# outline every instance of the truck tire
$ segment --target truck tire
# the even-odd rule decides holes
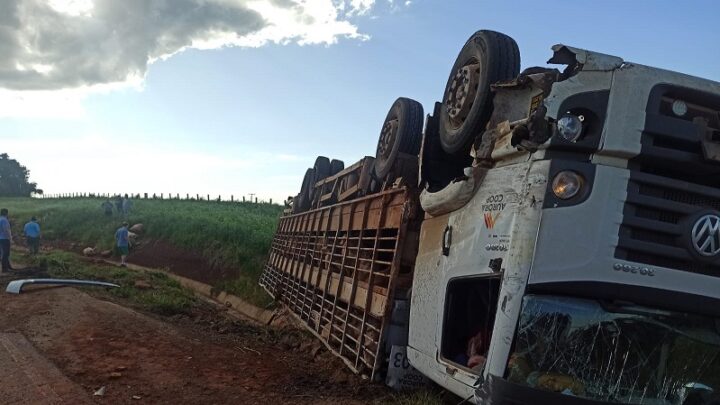
[[[300,194],[296,194],[298,195],[293,196],[292,203],[292,211],[290,211],[294,214],[301,212],[301,205],[302,203],[300,202],[301,198]]]
[[[347,191],[351,188],[358,184],[359,178],[357,173],[350,173],[341,178],[339,185],[339,190],[341,194]]]
[[[399,153],[418,155],[422,138],[423,120],[423,106],[418,102],[408,98],[398,98],[393,104],[389,111],[383,124],[376,152],[376,157],[374,165],[374,173],[376,178],[382,180],[388,175]]]
[[[315,168],[308,168],[304,176],[300,192],[297,197],[293,204],[294,206],[294,212],[302,212],[307,211],[310,207],[312,199],[312,195],[313,187],[316,182]]]
[[[315,182],[322,180],[331,175],[331,165],[330,161],[327,157],[321,156],[317,156],[314,166],[315,174]]]
[[[450,154],[466,153],[474,138],[483,132],[492,112],[492,96],[490,86],[495,83],[513,79],[519,74],[520,64],[520,56],[517,43],[509,36],[493,31],[481,30],[471,36],[461,50],[451,70],[443,97],[439,129],[440,140],[443,150]]]
[[[343,170],[344,170],[345,166],[343,161],[335,159],[333,159],[330,163],[330,175],[332,176],[338,173]]]

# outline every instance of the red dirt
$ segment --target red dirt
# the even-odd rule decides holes
[[[328,404],[343,403],[365,403],[388,396],[387,389],[362,380],[347,371],[336,358],[318,347],[313,339],[297,331],[278,331],[253,325],[228,318],[220,309],[207,305],[198,309],[190,316],[164,318],[143,314],[114,303],[95,298],[79,290],[71,288],[42,288],[18,295],[0,294],[0,332],[20,332],[46,358],[93,401],[109,403],[244,403],[253,404],[298,403]],[[93,397],[91,393],[103,386],[107,387],[104,397]],[[0,380],[0,392],[4,391],[4,382]],[[1,285],[9,280],[2,276]]]
[[[63,402],[77,404],[89,403],[87,396],[79,387],[68,379],[55,367],[40,355],[22,334],[15,332],[0,333],[0,380],[2,384],[2,395],[3,403],[12,403],[53,404]]]
[[[175,274],[201,282],[212,285],[219,281],[235,278],[239,275],[238,269],[233,269],[214,266],[210,265],[207,260],[197,253],[189,250],[177,248],[169,243],[161,240],[143,240],[140,246],[132,250],[128,258],[128,262],[151,268],[165,268]]]
[[[140,238],[140,245],[132,249],[127,259],[129,263],[152,268],[164,269],[181,276],[207,284],[213,285],[220,281],[236,278],[239,274],[239,269],[235,269],[211,265],[208,260],[204,258],[198,253],[176,247],[165,241]],[[43,243],[44,248],[50,247],[72,252],[82,255],[82,250],[88,246],[80,244],[57,240],[50,240]]]

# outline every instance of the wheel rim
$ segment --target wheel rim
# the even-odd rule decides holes
[[[386,159],[392,154],[393,146],[396,141],[398,125],[398,118],[394,118],[385,122],[382,128],[380,138],[378,143],[377,156]]]
[[[451,123],[454,128],[458,128],[463,125],[469,114],[475,99],[479,85],[480,73],[480,64],[473,60],[471,60],[456,71],[451,82],[446,95],[446,109]]]

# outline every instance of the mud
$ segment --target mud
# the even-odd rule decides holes
[[[152,268],[164,269],[181,276],[210,285],[214,285],[218,282],[235,278],[239,275],[240,269],[213,265],[206,259],[198,253],[191,250],[179,248],[165,241],[140,238],[138,246],[132,248],[130,254],[127,259],[129,263]],[[42,250],[56,249],[73,252],[83,256],[83,249],[88,246],[82,244],[58,240],[44,240]],[[19,245],[25,248],[24,242],[20,241]]]
[[[31,288],[29,292],[18,295],[0,294],[0,332],[19,332],[52,364],[93,401],[109,403],[232,403],[265,404],[273,403],[354,404],[382,401],[390,394],[386,388],[363,380],[348,371],[335,357],[324,351],[311,337],[297,330],[280,330],[257,326],[228,317],[222,309],[210,305],[197,307],[190,315],[162,318],[132,310],[115,303],[95,298],[75,288]],[[93,392],[104,386],[106,391],[103,397],[92,396]],[[0,286],[4,287],[8,277],[0,277]]]

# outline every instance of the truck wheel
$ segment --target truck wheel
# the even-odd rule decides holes
[[[292,203],[292,212],[293,214],[301,212],[301,204],[302,206],[301,198],[301,194],[297,194],[299,195],[293,196]]]
[[[309,167],[306,171],[302,184],[300,192],[294,202],[294,209],[296,206],[295,212],[302,212],[307,211],[310,207],[312,199],[313,186],[316,182],[315,177],[316,179],[315,169]]]
[[[344,193],[345,192],[356,185],[358,184],[359,178],[357,174],[355,173],[349,173],[340,180],[339,188],[340,194]]]
[[[317,156],[314,166],[315,174],[315,182],[322,180],[331,175],[331,166],[330,161],[327,157],[321,156]]]
[[[390,171],[399,153],[404,153],[412,155],[418,155],[422,138],[423,118],[423,106],[418,102],[408,98],[398,98],[390,108],[383,125],[377,147],[374,169],[375,177],[379,179],[384,179]]]
[[[519,50],[516,42],[509,36],[493,31],[481,30],[471,36],[461,50],[452,68],[444,93],[440,117],[439,134],[442,147],[448,154],[464,153],[477,135],[483,132],[492,112],[491,84],[513,79],[519,74],[520,62]]]
[[[334,159],[330,162],[330,174],[331,176],[336,174],[343,170],[344,170],[344,162],[340,160]]]

